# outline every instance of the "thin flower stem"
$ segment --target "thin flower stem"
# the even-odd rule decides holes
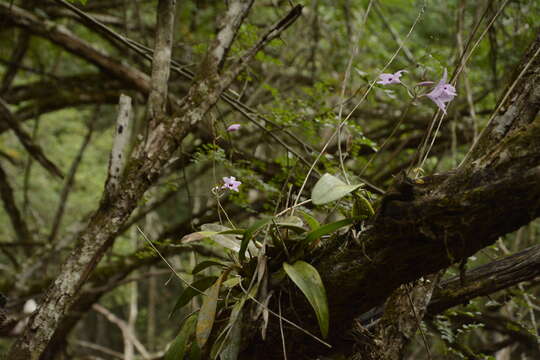
[[[280,290],[278,302],[279,316],[280,316],[279,320],[280,330],[282,342],[283,351],[284,359],[287,360],[287,357],[285,340],[283,328],[283,323],[281,313],[282,315],[281,303],[281,299],[282,293]]]
[[[469,52],[467,52],[465,56],[463,56],[457,69],[454,73],[452,77],[452,82],[455,86],[456,80],[463,70],[471,56],[489,30],[493,25],[495,21],[502,12],[510,0],[505,0],[505,2],[500,6],[474,44]],[[423,168],[422,167],[427,159],[432,148],[434,144],[437,134],[441,126],[444,114],[440,119],[436,130],[431,141],[430,145],[425,152],[424,156],[419,157],[419,168]],[[475,147],[478,142],[477,140],[481,138],[482,134],[487,127],[487,125],[475,141],[471,149],[467,154],[462,162],[458,167],[462,164],[470,153]],[[429,140],[431,129],[426,136],[426,140],[424,144],[424,151]],[[488,126],[495,116],[493,115],[488,122]],[[435,120],[433,120],[432,127],[435,122]],[[499,105],[505,102],[501,101]],[[495,114],[498,112],[496,110],[493,114]],[[510,94],[508,91],[506,95]]]
[[[206,296],[206,294],[193,286],[186,280],[177,272],[176,271],[167,260],[160,252],[157,248],[152,242],[140,228],[137,224],[136,227],[139,232],[150,246],[159,256],[171,270],[177,277],[189,287],[193,289],[198,293]]]
[[[306,204],[312,201],[312,199],[308,199],[304,201],[300,203],[299,203],[287,208],[279,213],[274,216],[277,217],[278,217],[284,214],[289,211]],[[291,213],[291,217],[293,214],[294,213]]]
[[[360,173],[361,177],[378,154],[380,154],[390,139],[392,139],[395,134],[399,128],[406,116],[410,107],[415,99],[413,98],[407,105],[400,119],[393,129],[390,135],[385,139],[380,148],[376,153],[374,153],[366,164],[362,169]]]
[[[298,193],[293,207],[296,207],[309,178],[319,160],[326,150],[331,142],[335,137],[341,127],[345,125],[352,115],[356,110],[363,102],[366,98],[375,84],[377,79],[395,59],[406,42],[402,42],[399,46],[377,76],[375,80],[372,81],[360,100],[355,106],[344,120],[339,124],[338,129],[332,134],[323,147],[312,164],[308,172]],[[409,38],[425,11],[426,6],[426,2],[425,0],[414,22],[405,37],[405,40]]]
[[[418,167],[421,168],[424,166],[425,161],[426,161],[433,146],[441,126],[444,118],[444,113],[439,119],[437,127],[433,136],[430,144],[426,151],[425,155],[422,160]]]
[[[357,31],[353,37],[352,42],[354,45],[352,48],[342,85],[341,92],[339,100],[340,104],[338,116],[338,122],[341,122],[344,104],[345,93],[350,76],[352,65],[354,59],[358,53],[359,49],[358,38],[359,40],[360,31]],[[342,141],[341,134],[342,136],[341,125],[338,129],[338,149],[340,164],[342,171],[344,177],[347,184],[350,184],[344,162],[344,159],[342,151]],[[364,15],[361,26],[359,30],[360,30],[364,27],[366,22],[374,0],[370,0]]]
[[[504,8],[510,0],[506,0],[500,7],[497,12],[493,16],[484,30],[478,38],[468,53],[467,51],[469,46],[481,23],[487,14],[489,8],[488,6],[480,19],[475,26],[472,33],[467,42],[466,46],[462,50],[458,68],[454,72],[451,78],[451,83],[456,86],[456,80],[463,70],[472,54],[491,27]],[[421,146],[418,158],[418,167],[421,168],[425,162],[434,143],[438,130],[440,127],[443,119],[441,118],[427,152],[426,149],[434,125],[437,121],[437,116],[440,110],[437,110],[430,125],[430,127],[423,141],[423,145]],[[473,148],[477,141],[474,141]]]
[[[247,297],[276,317],[308,335],[317,341],[329,348],[332,348],[332,346],[318,337],[303,328],[291,321],[269,309],[269,308],[249,294],[244,288],[241,283],[239,281],[239,285],[242,290]]]

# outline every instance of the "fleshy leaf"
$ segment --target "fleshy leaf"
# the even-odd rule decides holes
[[[196,341],[199,348],[202,349],[206,343],[212,330],[215,318],[220,287],[222,280],[221,276],[205,293],[202,305],[200,309],[196,327]]]
[[[321,278],[317,270],[312,265],[300,260],[291,265],[287,263],[283,263],[283,268],[289,277],[301,290],[315,311],[321,332],[324,338],[328,335],[329,323],[329,315],[327,298],[325,288]]]
[[[318,220],[314,217],[306,212],[302,211],[298,211],[298,212],[304,219],[311,230],[315,230],[320,227],[320,224]]]
[[[191,287],[187,287],[181,294],[174,306],[172,311],[170,315],[171,316],[179,309],[187,304],[194,296],[198,295],[203,292],[209,287],[217,280],[217,276],[209,276],[211,277],[206,277],[196,281],[191,284]],[[195,290],[197,288],[199,292]]]
[[[320,205],[328,203],[339,199],[347,195],[361,187],[363,184],[349,185],[344,182],[338,178],[327,173],[320,178],[313,188],[311,197],[313,204]]]
[[[248,245],[256,232],[271,222],[273,218],[269,217],[271,218],[264,218],[257,221],[245,231],[244,236],[243,236],[239,253],[240,260],[244,260],[245,258],[245,253],[248,246]]]
[[[354,215],[357,216],[365,216],[370,217],[374,215],[374,210],[369,200],[367,199],[362,195],[358,193],[357,192],[354,196]]]
[[[219,224],[205,224],[200,227],[205,232],[209,232],[207,233],[216,232],[213,234],[209,234],[208,238],[222,246],[236,252],[240,251],[240,242],[236,234],[231,234],[229,233],[231,229],[226,227]]]
[[[324,225],[309,233],[307,235],[304,241],[309,244],[322,236],[330,234],[334,232],[342,227],[349,225],[353,223],[359,219],[357,216],[352,218],[344,219],[339,221]]]
[[[281,228],[287,228],[299,233],[305,232],[307,230],[302,226],[304,225],[302,219],[296,216],[289,216],[281,218],[280,218],[276,220],[276,225],[277,225]]]
[[[177,336],[170,347],[167,351],[164,357],[164,360],[173,360],[184,359],[184,355],[186,350],[186,346],[188,342],[190,337],[194,333],[195,325],[198,317],[193,314],[185,320]]]
[[[215,266],[228,267],[232,265],[232,263],[228,263],[215,260],[207,260],[197,264],[192,270],[192,274],[196,274],[201,271],[211,266]]]

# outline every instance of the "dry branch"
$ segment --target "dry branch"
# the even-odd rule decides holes
[[[256,54],[252,52],[242,58],[241,62],[221,74],[217,72],[236,34],[230,34],[237,31],[251,5],[251,1],[232,1],[226,17],[231,24],[225,24],[210,48],[199,70],[198,81],[193,84],[185,98],[179,103],[174,117],[151,131],[145,144],[141,143],[133,152],[119,187],[123,190],[115,192],[112,196],[104,195],[98,209],[81,235],[77,246],[62,267],[61,272],[49,290],[41,306],[36,312],[23,335],[18,338],[11,348],[8,356],[15,360],[34,360],[40,357],[75,300],[78,292],[99,260],[112,244],[115,237],[145,192],[158,178],[162,170],[187,134],[197,125],[214,105],[239,72],[246,66],[248,60]],[[289,14],[283,21],[278,23],[279,27],[272,32],[271,37],[277,37],[294,19],[298,18],[299,13],[293,20]]]
[[[46,38],[70,52],[79,56],[103,70],[128,83],[143,93],[148,93],[150,89],[149,84],[149,77],[145,74],[134,68],[121,64],[103,51],[97,49],[87,42],[76,36],[65,27],[50,21],[41,19],[30,13],[14,5],[4,3],[0,3],[0,18],[7,23],[20,27],[38,36]]]
[[[0,167],[0,193],[6,212],[10,219],[15,233],[21,244],[32,243],[33,241],[33,237],[16,204],[13,190],[7,178],[7,175],[1,165]],[[30,252],[30,249],[25,247],[25,250],[29,250],[26,252]]]
[[[60,169],[50,160],[46,156],[40,146],[34,143],[30,135],[25,132],[20,126],[19,122],[14,117],[4,100],[0,98],[0,116],[8,125],[13,131],[21,143],[32,157],[39,163],[52,175],[63,179],[63,175]]]
[[[96,108],[94,118],[89,123],[87,132],[83,140],[78,152],[73,161],[68,172],[64,186],[61,192],[57,210],[54,217],[50,233],[47,241],[50,243],[54,242],[57,236],[62,220],[67,203],[68,198],[75,182],[75,176],[83,157],[85,151],[91,139],[93,132],[93,125],[99,112]]]

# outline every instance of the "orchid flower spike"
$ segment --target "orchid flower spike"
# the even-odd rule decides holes
[[[240,124],[234,124],[230,125],[227,129],[228,132],[233,132],[239,130],[241,126]]]
[[[380,73],[379,78],[381,80],[376,83],[383,85],[394,84],[400,84],[401,82],[400,78],[402,74],[403,73],[408,71],[405,70],[400,70],[393,74],[383,73],[385,74],[381,74]]]
[[[236,178],[232,176],[230,177],[223,177],[224,184],[221,188],[233,190],[234,191],[239,192],[238,187],[242,184],[240,181],[236,181]]]
[[[454,86],[447,82],[447,71],[445,67],[442,79],[440,80],[430,93],[425,95],[432,100],[444,113],[446,116],[446,104],[453,100],[454,97],[457,96],[456,90]]]

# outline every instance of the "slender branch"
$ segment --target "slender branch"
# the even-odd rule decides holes
[[[159,0],[157,11],[157,27],[155,35],[155,45],[152,66],[151,89],[148,101],[148,117],[151,123],[149,128],[153,128],[165,116],[166,112],[168,84],[170,73],[170,68],[173,38],[174,20],[176,5],[176,0]]]
[[[6,212],[10,219],[15,233],[18,239],[22,244],[29,243],[33,243],[33,237],[16,204],[13,190],[8,181],[7,175],[1,165],[0,168],[0,193]],[[31,248],[25,247],[28,253]]]
[[[387,29],[390,33],[395,42],[402,47],[405,57],[409,63],[414,65],[416,63],[413,55],[409,48],[405,45],[399,34],[393,27],[390,22],[389,22],[381,11],[379,1],[375,1],[374,9],[377,15],[381,20],[383,24]]]
[[[3,94],[7,92],[11,86],[14,79],[19,69],[19,65],[22,61],[28,49],[30,41],[30,36],[26,31],[21,31],[18,38],[17,43],[10,59],[10,64],[7,69],[3,76],[0,88],[0,94]]]
[[[88,24],[94,29],[105,35],[107,39],[112,39],[126,46],[133,51],[149,60],[153,59],[153,51],[149,48],[137,42],[118,33],[105,25],[101,23],[91,16],[87,14],[65,0],[54,0],[59,4],[75,12],[84,22]],[[230,90],[226,90],[221,96],[223,100],[236,110],[249,121],[253,123],[260,128],[265,129],[263,125],[258,122],[258,119],[273,126],[289,136],[301,146],[307,149],[314,154],[315,150],[281,125],[265,117],[252,108],[237,100],[234,92]],[[177,61],[171,60],[172,70],[179,74],[189,81],[193,81],[195,74]],[[275,140],[279,142],[294,154],[298,156],[296,152],[291,150],[283,141],[278,138]],[[275,136],[272,131],[267,133],[271,136]]]
[[[81,39],[76,36],[63,26],[47,20],[43,20],[20,8],[14,5],[0,3],[0,15],[6,22],[25,29],[38,36],[45,37],[54,43],[79,56],[103,70],[127,82],[143,93],[148,93],[150,89],[150,82],[147,75],[134,68],[122,64],[118,62],[103,51],[96,48],[87,42]]]
[[[95,110],[94,118],[89,123],[87,132],[83,140],[79,150],[72,163],[67,176],[64,187],[63,187],[61,192],[57,210],[54,217],[51,231],[48,238],[48,242],[51,243],[56,239],[62,220],[69,195],[75,182],[75,176],[87,147],[90,142],[93,132],[93,125],[99,113],[98,109]]]
[[[540,244],[501,259],[476,268],[468,271],[465,274],[466,284],[462,285],[459,276],[453,277],[442,282],[439,289],[435,291],[434,298],[430,304],[428,311],[430,315],[435,315],[460,304],[464,304],[476,297],[488,295],[495,292],[518,284],[527,281],[536,281],[540,280]]]
[[[150,355],[142,343],[138,340],[136,336],[132,331],[131,327],[122,319],[119,318],[111,312],[104,307],[98,304],[94,304],[92,307],[93,309],[103,315],[109,321],[117,326],[121,331],[123,335],[125,340],[131,342],[143,357],[145,359],[150,359]]]
[[[123,360],[124,358],[123,354],[102,346],[97,344],[82,340],[75,340],[74,343],[83,347],[93,350],[98,351],[109,356],[112,356],[118,359]]]
[[[8,125],[13,131],[21,143],[32,157],[44,167],[50,174],[63,179],[63,175],[60,169],[50,160],[45,155],[41,147],[33,142],[31,136],[23,130],[9,109],[7,104],[4,100],[0,98],[0,116]]]

